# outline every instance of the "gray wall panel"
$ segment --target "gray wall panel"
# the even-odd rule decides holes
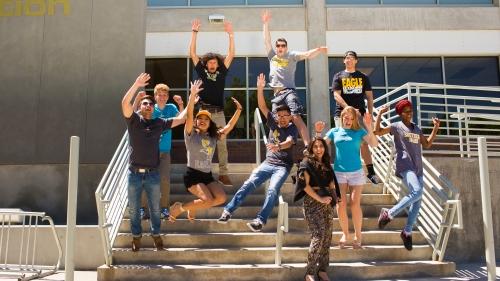
[[[43,60],[43,67],[41,91],[39,105],[39,116],[37,124],[38,130],[36,135],[37,149],[37,161],[43,163],[64,163],[68,161],[69,145],[69,139],[71,135],[80,136],[81,140],[85,140],[84,129],[87,88],[89,56],[89,49],[92,1],[73,1],[70,15],[66,16],[61,13],[51,16],[46,16],[43,47],[44,51]],[[82,148],[80,152],[83,156],[86,150]]]
[[[90,75],[87,112],[86,145],[86,154],[83,161],[93,163],[104,163],[109,161],[125,129],[125,124],[121,112],[121,100],[125,92],[135,80],[138,74],[144,71],[145,65],[145,31],[144,27],[145,1],[129,0],[94,0],[92,36],[91,41]]]
[[[0,17],[0,93],[1,97],[0,126],[2,133],[0,133],[0,163],[10,163],[14,162],[29,163],[34,162],[35,146],[33,139],[36,134],[37,106],[40,88],[40,77],[44,18],[40,17]]]

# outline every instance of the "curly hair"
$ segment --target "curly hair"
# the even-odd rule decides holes
[[[331,163],[331,158],[328,152],[328,149],[326,141],[322,138],[318,137],[320,138],[313,138],[310,143],[307,149],[308,153],[307,160],[312,164],[315,169],[319,171],[322,176],[325,176],[331,173],[333,173],[333,170],[330,163]],[[319,161],[314,157],[313,150],[314,143],[318,141],[322,143],[325,150],[321,160]]]
[[[207,53],[201,57],[201,61],[202,65],[206,67],[208,61],[212,60],[213,59],[217,59],[218,63],[218,64],[220,67],[223,63],[224,65],[224,57],[221,55],[217,53],[214,53],[210,52],[208,53]]]
[[[211,120],[210,119],[208,130],[207,128],[208,135],[212,138],[219,138],[220,136],[218,131],[219,129],[215,123]],[[199,132],[199,128],[196,127],[196,126],[195,124],[195,130],[196,128]]]

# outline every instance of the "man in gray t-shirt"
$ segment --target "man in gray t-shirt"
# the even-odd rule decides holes
[[[382,208],[378,221],[379,228],[383,229],[394,217],[405,209],[409,207],[407,222],[400,236],[407,250],[412,250],[412,238],[411,233],[418,216],[424,187],[421,147],[428,148],[432,146],[432,143],[438,132],[440,123],[439,119],[433,117],[433,123],[434,127],[430,136],[426,138],[419,127],[411,121],[413,113],[413,108],[411,102],[407,100],[401,100],[396,105],[396,111],[402,121],[394,123],[384,128],[380,128],[381,119],[381,115],[388,111],[388,107],[384,106],[380,111],[377,117],[375,132],[376,135],[383,135],[389,133],[393,134],[397,154],[396,157],[396,175],[402,178],[403,183],[408,187],[409,193],[390,209]]]
[[[271,13],[265,9],[261,16],[263,24],[264,43],[270,64],[270,72],[269,77],[270,81],[269,86],[273,88],[274,96],[272,100],[272,111],[276,115],[276,108],[281,105],[285,105],[289,107],[292,115],[292,120],[298,129],[306,147],[308,146],[310,139],[308,131],[306,126],[300,115],[303,113],[303,107],[300,102],[295,89],[295,73],[297,61],[314,58],[321,53],[327,53],[327,47],[323,46],[303,52],[292,51],[288,51],[286,38],[278,38],[275,43],[275,50],[272,46],[269,28],[269,24],[271,17]]]

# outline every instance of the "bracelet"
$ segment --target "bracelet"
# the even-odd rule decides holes
[[[197,30],[192,29],[194,30],[191,31],[197,33],[199,31]]]

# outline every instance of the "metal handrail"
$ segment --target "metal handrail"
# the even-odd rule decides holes
[[[95,195],[98,214],[98,225],[103,243],[103,250],[106,264],[109,266],[113,264],[112,255],[112,248],[120,226],[128,202],[127,191],[127,177],[128,160],[130,153],[128,141],[128,134],[125,132],[96,190]]]
[[[500,116],[497,111],[500,106],[500,99],[496,93],[500,93],[500,87],[486,87],[453,85],[409,82],[382,95],[374,100],[375,104],[385,103],[392,106],[402,99],[412,100],[417,109],[414,113],[415,121],[423,130],[432,130],[432,117],[437,116],[442,120],[439,137],[435,143],[436,149],[424,151],[424,154],[457,155],[470,157],[477,156],[477,137],[484,136],[488,138],[488,144],[492,144],[489,156],[500,156]],[[485,94],[481,96],[474,93],[468,94],[458,94],[448,93],[456,90],[480,92]],[[388,118],[389,121],[397,120],[398,116],[392,110]],[[436,90],[444,91],[444,93],[432,93]],[[481,126],[489,126],[482,129]]]
[[[442,261],[445,253],[450,232],[452,228],[462,229],[463,225],[461,202],[459,199],[460,193],[451,183],[448,179],[444,176],[423,156],[424,180],[424,189],[420,213],[417,226],[420,231],[428,242],[433,248],[432,259]],[[388,134],[382,136],[378,136],[379,144],[376,148],[371,148],[373,161],[375,170],[382,180],[384,184],[383,192],[392,194],[396,199],[400,199],[408,193],[407,187],[402,182],[400,178],[395,175],[395,150],[392,136]],[[382,117],[382,126],[387,127],[391,123],[389,118]],[[373,110],[378,114],[379,108]],[[458,222],[454,223],[457,218]]]
[[[0,272],[10,276],[15,276],[20,280],[29,280],[37,278],[42,278],[56,273],[59,269],[62,259],[63,254],[62,247],[56,232],[55,226],[51,217],[42,212],[27,212],[19,210],[2,210],[0,213],[1,221],[0,240]],[[57,262],[53,265],[36,265],[35,261],[37,246],[37,239],[39,231],[39,219],[42,223],[46,221],[50,224],[51,231],[57,247],[58,253]],[[11,237],[11,230],[21,228],[20,232],[20,242],[16,248],[13,244],[10,248],[9,244]],[[13,217],[16,218],[14,221],[22,225],[13,225]],[[14,256],[18,254],[19,256],[16,264]],[[47,241],[41,241],[42,244]],[[3,257],[3,264],[1,262]]]
[[[278,216],[277,223],[276,238],[275,265],[281,265],[282,261],[282,249],[284,237],[284,232],[288,232],[289,228],[288,203],[284,201],[283,197],[280,193],[279,198]],[[254,123],[256,135],[256,164],[260,165],[261,161],[260,152],[260,137],[262,131],[262,137],[265,144],[269,143],[265,135],[265,131],[259,109],[257,107],[254,112]]]

